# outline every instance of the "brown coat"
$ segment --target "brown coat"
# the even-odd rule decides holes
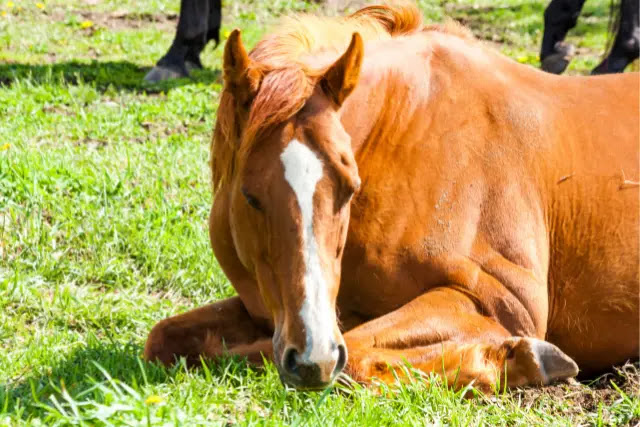
[[[145,357],[170,363],[174,356],[220,355],[224,348],[258,361],[260,351],[274,359],[284,381],[299,387],[324,387],[343,369],[348,352],[347,374],[366,382],[373,376],[393,381],[389,368],[408,361],[421,370],[438,372],[465,385],[471,381],[488,391],[507,373],[508,385],[543,383],[576,375],[577,369],[592,373],[639,356],[639,337],[639,78],[638,73],[596,77],[558,77],[517,63],[475,41],[464,29],[452,24],[422,28],[418,10],[411,5],[369,7],[344,20],[301,19],[268,36],[247,56],[237,31],[230,36],[225,52],[225,84],[212,151],[215,197],[210,220],[211,243],[220,264],[240,296],[160,322],[149,336]],[[313,185],[312,204],[306,211],[295,187],[309,182],[293,182],[282,154],[295,141],[312,163],[319,160],[324,175]],[[337,315],[319,312],[325,297]],[[317,310],[309,317],[304,307],[311,300]],[[336,61],[336,53],[352,39],[347,51]],[[312,227],[305,222],[311,208]]]

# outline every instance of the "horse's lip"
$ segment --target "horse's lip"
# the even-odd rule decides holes
[[[324,383],[312,384],[310,385],[301,383],[299,378],[290,375],[283,372],[278,369],[281,382],[285,385],[293,387],[298,391],[322,391],[326,389],[334,383],[334,379],[328,382]]]

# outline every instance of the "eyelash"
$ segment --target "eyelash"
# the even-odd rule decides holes
[[[262,211],[262,207],[258,199],[253,196],[246,191],[246,189],[242,188],[242,193],[245,198],[245,199],[250,206],[255,209],[259,211]]]

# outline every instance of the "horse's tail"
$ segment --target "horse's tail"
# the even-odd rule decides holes
[[[626,0],[611,0],[609,7],[609,13],[607,34],[607,38],[603,55],[602,60],[608,57],[614,45],[617,34],[620,29],[621,18],[622,14],[622,2]]]

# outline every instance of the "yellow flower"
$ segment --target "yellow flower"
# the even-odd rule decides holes
[[[85,21],[84,21],[80,24],[81,28],[85,29],[89,28],[93,26],[93,22],[91,20],[87,20]]]
[[[12,146],[8,143],[5,144],[1,146],[0,147],[0,151],[4,151],[9,149]]]
[[[160,396],[154,395],[150,395],[145,401],[146,404],[156,404],[161,403],[165,400]]]
[[[36,7],[40,9],[44,9],[45,5],[42,3],[36,3]]]
[[[230,33],[230,31],[226,30],[224,30],[223,33],[223,38],[227,39],[229,37]]]
[[[5,11],[1,11],[0,14],[1,16],[5,17],[7,16],[7,12]]]
[[[6,7],[10,9],[14,6],[14,3],[12,1],[8,1],[6,4]]]

